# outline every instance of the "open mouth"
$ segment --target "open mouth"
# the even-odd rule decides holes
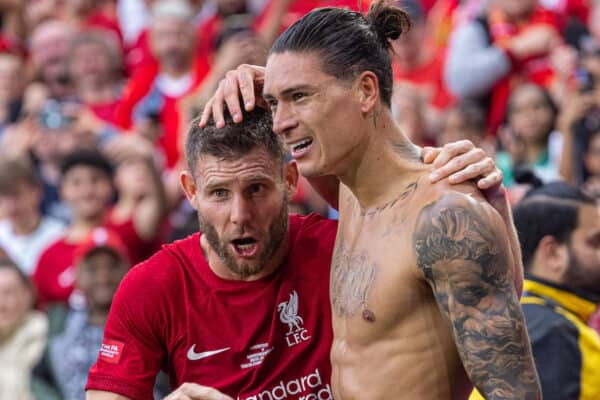
[[[292,156],[296,158],[306,153],[312,144],[314,139],[310,138],[306,138],[290,145],[291,151]]]
[[[237,254],[243,257],[251,257],[255,255],[258,250],[258,244],[257,240],[251,237],[247,237],[245,238],[241,238],[232,240],[231,242],[234,249]]]

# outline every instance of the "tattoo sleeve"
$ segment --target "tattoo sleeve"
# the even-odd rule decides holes
[[[440,309],[451,325],[455,336],[455,341],[464,366],[472,382],[486,399],[541,399],[541,392],[522,312],[513,283],[511,260],[506,242],[501,237],[506,234],[495,226],[502,226],[499,218],[493,222],[475,208],[453,200],[442,200],[424,207],[418,218],[414,239],[418,266],[432,288]]]

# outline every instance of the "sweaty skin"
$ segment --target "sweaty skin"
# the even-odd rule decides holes
[[[473,184],[451,185],[444,181],[432,186],[427,178],[430,167],[416,163],[414,171],[390,183],[390,190],[397,194],[392,201],[364,211],[348,188],[342,185],[340,197],[340,222],[332,266],[331,281],[334,339],[331,356],[333,366],[332,385],[336,400],[381,399],[439,400],[468,398],[472,385],[463,365],[477,371],[478,377],[470,377],[477,382],[488,382],[495,399],[518,399],[523,387],[535,386],[536,374],[517,375],[531,361],[528,340],[515,288],[520,275],[515,273],[505,227],[499,215],[483,198]],[[491,353],[496,360],[488,360]]]

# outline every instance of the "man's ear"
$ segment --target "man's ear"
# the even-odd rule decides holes
[[[363,114],[368,114],[374,111],[374,109],[378,102],[380,97],[379,83],[376,75],[370,71],[365,71],[356,79],[356,87],[357,95]]]
[[[198,193],[197,192],[197,187],[194,178],[190,172],[184,169],[180,174],[180,184],[188,200],[191,204],[194,209],[197,209],[196,202]]]
[[[299,173],[298,167],[296,161],[292,160],[288,164],[284,166],[284,176],[289,200],[293,199],[296,194],[297,188],[298,187]]]
[[[569,266],[569,254],[567,244],[560,243],[554,236],[548,235],[542,238],[539,242],[534,261],[535,267],[534,274],[556,283],[562,283],[563,278]]]

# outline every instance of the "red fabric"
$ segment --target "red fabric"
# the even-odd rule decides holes
[[[164,247],[161,252],[131,270],[124,279],[115,296],[105,329],[104,344],[115,341],[123,344],[119,362],[111,364],[101,359],[91,368],[86,389],[109,391],[136,400],[152,398],[152,390],[156,374],[162,367],[168,373],[172,387],[178,387],[185,381],[213,387],[235,398],[246,400],[257,398],[282,398],[281,390],[298,390],[293,393],[287,392],[286,398],[297,399],[312,393],[309,398],[331,398],[329,350],[332,341],[331,314],[329,303],[329,273],[337,223],[314,215],[306,217],[290,216],[290,250],[286,263],[276,272],[268,277],[250,282],[223,280],[215,275],[206,262],[199,244],[199,233]],[[290,313],[303,319],[297,327],[284,322],[281,310],[296,294],[298,311]],[[218,351],[210,356],[200,353]]]
[[[512,89],[524,81],[532,82],[544,86],[548,86],[554,77],[548,53],[518,61],[514,65],[509,75],[500,80],[495,86],[492,91],[491,105],[488,116],[489,131],[494,135],[504,119],[508,98]],[[507,48],[511,39],[532,26],[543,24],[553,27],[560,36],[560,23],[555,13],[538,7],[528,21],[518,26],[507,22],[502,12],[497,9],[492,9],[489,14],[489,20],[490,32],[493,39],[493,44],[502,48]]]
[[[48,247],[48,248],[41,254],[33,275],[33,281],[38,292],[38,306],[42,308],[51,303],[68,303],[69,298],[74,289],[75,279],[75,253],[83,242],[67,243],[64,237]],[[112,212],[108,212],[104,223],[101,226],[118,235],[127,248],[128,257],[132,264],[139,263],[159,249],[160,245],[157,243],[161,238],[151,242],[145,241],[135,232],[132,219],[117,223],[111,219]]]
[[[126,69],[131,77],[134,75],[141,69],[149,65],[156,65],[157,62],[151,52],[148,38],[149,34],[147,29],[144,29],[138,37],[135,43],[126,48],[125,55],[125,61]]]
[[[181,151],[179,132],[181,117],[178,105],[178,101],[198,88],[211,69],[205,58],[197,58],[193,67],[193,81],[190,89],[181,98],[175,98],[163,95],[163,102],[159,117],[163,132],[159,139],[158,146],[163,152],[166,159],[167,167],[174,167],[180,159]],[[118,106],[116,114],[117,125],[125,129],[130,129],[133,125],[132,115],[135,107],[151,90],[159,73],[159,65],[151,63],[138,70],[130,79],[125,87],[121,102]]]
[[[559,0],[553,4],[550,10],[555,12],[565,21],[570,17],[579,19],[582,23],[587,24],[589,16],[590,10],[590,0]]]
[[[432,1],[432,7],[428,13],[427,20],[430,40],[432,45],[439,49],[446,49],[450,36],[454,27],[454,23],[455,13],[460,5],[460,0],[440,0],[438,1]]]
[[[84,19],[83,24],[84,28],[94,28],[104,30],[110,32],[118,42],[121,48],[123,48],[124,39],[116,16],[112,16],[108,15],[104,12],[100,11],[95,11]]]
[[[440,0],[420,0],[421,6],[422,4],[423,9],[426,14],[430,14],[429,13],[439,1]]]
[[[222,20],[219,16],[215,15],[209,18],[199,25],[196,30],[197,50],[198,57],[202,57],[208,60],[212,59],[215,48],[215,42],[220,32],[222,24]]]
[[[100,104],[86,104],[98,118],[113,125],[117,125],[117,111],[119,107],[120,100],[117,99],[112,102]]]
[[[103,228],[95,228],[90,234],[75,250],[73,256],[73,264],[77,265],[89,255],[93,251],[100,248],[109,249],[118,254],[121,259],[130,263],[127,247],[116,233]]]
[[[446,86],[443,74],[445,55],[441,52],[432,57],[430,61],[412,70],[404,70],[397,64],[393,64],[394,81],[398,83],[405,82],[418,88],[420,94],[424,95],[430,105],[441,110],[446,109],[452,105],[455,100]]]
[[[38,305],[42,308],[51,303],[68,303],[68,300],[74,288],[75,278],[75,270],[72,265],[75,252],[79,243],[68,243],[62,238],[48,247],[40,256],[32,278],[37,291],[38,299],[37,298]]]
[[[345,7],[355,11],[360,11],[361,7],[363,13],[366,13],[372,0],[362,0],[362,5],[360,0],[295,0],[290,6],[287,12],[283,18],[281,31],[285,30],[295,22],[314,9],[320,7]],[[261,26],[272,11],[272,9],[275,5],[276,0],[269,0],[261,15],[257,19],[257,26]]]

